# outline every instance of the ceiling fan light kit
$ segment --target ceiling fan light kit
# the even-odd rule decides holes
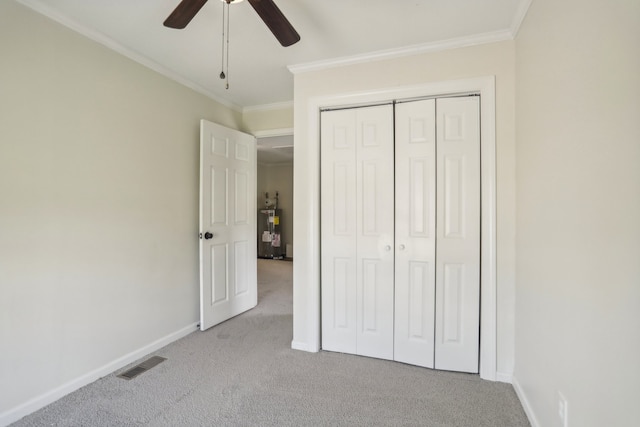
[[[300,40],[300,36],[278,7],[276,5],[273,0],[247,0],[283,47],[287,47],[296,43]],[[184,29],[205,4],[208,0],[182,0],[164,22],[164,26],[176,29]],[[229,89],[228,76],[229,24],[229,12],[228,8],[231,3],[239,3],[244,0],[221,0],[223,3],[223,24],[222,43],[223,47],[222,58],[222,66],[223,70],[220,74],[220,79],[226,79],[226,88]],[[226,74],[225,71],[225,58],[226,60]]]

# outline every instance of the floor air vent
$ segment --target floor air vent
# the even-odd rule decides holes
[[[167,359],[162,357],[157,356],[153,356],[147,360],[124,372],[116,376],[118,377],[129,380],[139,375],[156,366]]]

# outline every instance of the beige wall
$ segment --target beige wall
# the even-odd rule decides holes
[[[516,40],[517,136],[517,238],[516,381],[526,404],[540,426],[561,426],[557,412],[558,390],[568,399],[569,426],[637,426],[640,416],[640,191],[640,2],[635,0],[597,1],[570,0],[564,1],[534,0]]]
[[[0,424],[11,409],[82,376],[159,339],[196,323],[198,319],[198,163],[199,119],[205,118],[233,128],[241,128],[240,114],[159,75],[15,3],[3,0],[0,5],[0,383]]]
[[[250,133],[272,130],[287,129],[293,128],[293,106],[274,106],[270,108],[249,109],[243,112],[242,119],[243,131]]]
[[[312,247],[312,231],[317,225],[312,222],[314,204],[308,199],[311,164],[319,161],[317,153],[310,150],[306,143],[308,131],[309,103],[313,97],[361,92],[374,92],[382,89],[467,78],[496,75],[497,155],[497,232],[498,352],[498,370],[504,379],[510,378],[513,368],[513,345],[515,274],[515,133],[514,125],[515,88],[515,55],[513,42],[502,42],[429,54],[397,58],[391,60],[360,64],[294,75],[295,92],[295,124],[294,205],[296,220],[294,227],[296,238],[294,266],[294,343],[309,344],[311,333],[308,328],[316,314],[309,311],[307,302],[312,291],[306,277],[317,254],[305,248]]]
[[[197,211],[198,197],[198,128],[201,117],[248,133],[294,127],[292,109],[232,111],[18,5],[0,1],[0,320],[0,419],[20,405],[198,321]],[[607,2],[534,0],[517,40],[295,75],[296,238],[308,243],[312,205],[305,202],[308,165],[318,157],[305,146],[309,100],[314,97],[489,75],[496,75],[498,243],[498,371],[509,377],[514,365],[514,306],[517,312],[515,331],[515,383],[532,420],[540,425],[557,425],[557,391],[569,399],[570,426],[630,425],[639,418],[640,372],[636,359],[640,353],[640,172],[640,48],[640,3],[633,0]],[[296,245],[294,342],[307,339],[305,303],[309,295],[301,278],[314,254]]]

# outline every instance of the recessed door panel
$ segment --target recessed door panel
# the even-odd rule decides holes
[[[420,114],[416,115],[412,115],[408,117],[404,116],[399,121],[409,121],[408,135],[404,137],[408,137],[407,143],[411,144],[425,144],[432,143],[434,139],[433,131],[434,131],[433,125],[435,118],[433,117],[427,117]],[[431,100],[426,101],[419,101],[425,105],[434,102]]]
[[[336,163],[333,167],[332,191],[333,197],[333,229],[334,235],[350,236],[355,236],[355,223],[352,217],[354,213],[352,209],[353,195],[354,188],[344,184],[349,182],[355,174],[355,166],[344,163]]]
[[[247,198],[247,193],[249,186],[249,177],[247,171],[235,171],[235,182],[234,197],[235,205],[234,209],[235,217],[235,225],[245,225],[249,222],[249,217],[254,215],[253,211],[249,212],[248,207],[250,202]]]
[[[335,150],[342,150],[352,151],[354,147],[355,128],[354,128],[352,123],[346,121],[343,123],[332,124],[333,127],[330,132],[333,139],[330,143]]]
[[[448,238],[464,238],[465,204],[466,199],[465,190],[465,186],[467,183],[465,179],[465,172],[464,157],[444,155],[442,164],[444,168],[444,172],[442,175],[444,181],[442,186],[444,203],[443,209],[444,231],[443,237]]]
[[[444,264],[443,281],[443,295],[441,317],[439,320],[443,331],[442,336],[443,343],[450,344],[459,344],[462,340],[462,314],[464,310],[462,303],[464,300],[463,296],[464,286],[464,265],[454,264]]]
[[[378,166],[377,162],[367,161],[362,164],[362,185],[361,196],[363,205],[361,211],[362,234],[370,236],[379,236],[380,232],[378,225],[378,206],[382,205],[382,201],[379,200],[380,194],[379,184],[386,185],[384,182],[378,182],[384,180],[378,177]]]
[[[212,305],[227,301],[229,293],[229,286],[227,273],[228,247],[226,244],[219,244],[210,247],[211,260],[210,267],[211,269],[209,274],[212,280],[210,280],[211,288],[210,294],[211,298],[210,300]]]
[[[333,271],[334,275],[329,283],[329,287],[325,290],[332,296],[330,300],[332,304],[333,320],[333,327],[343,329],[353,329],[355,323],[352,320],[352,314],[348,311],[352,304],[348,301],[352,298],[349,294],[349,284],[356,279],[352,275],[355,270],[352,265],[352,260],[343,258],[335,258]]]
[[[235,156],[236,160],[240,161],[244,161],[246,162],[250,161],[251,145],[242,141],[235,141]]]
[[[225,168],[221,168],[211,167],[209,173],[210,173],[211,183],[210,185],[217,197],[210,197],[211,206],[210,208],[211,214],[211,220],[210,225],[226,225],[227,219],[227,193],[228,184],[227,176],[228,170]]]
[[[442,117],[444,125],[440,140],[445,143],[450,142],[462,141],[465,139],[464,132],[466,127],[465,124],[465,114],[449,110],[442,113]]]
[[[209,134],[210,153],[222,157],[228,157],[229,148],[229,139],[222,136],[218,137],[212,134]]]
[[[250,275],[247,274],[248,268],[247,262],[248,256],[248,250],[249,242],[245,240],[243,241],[238,241],[234,242],[234,273],[235,280],[234,285],[235,295],[238,296],[247,293],[250,288],[250,280],[249,282]]]
[[[362,333],[367,333],[374,334],[378,333],[377,322],[378,311],[377,307],[378,287],[380,284],[378,278],[378,269],[380,262],[379,260],[363,260],[363,266],[362,270],[363,276],[362,309]]]
[[[431,293],[432,287],[429,282],[433,282],[433,269],[431,264],[427,262],[413,261],[409,263],[409,281],[408,285],[409,293],[408,299],[409,303],[408,312],[409,323],[408,334],[408,339],[412,341],[424,342],[428,340],[432,341],[433,337],[433,311],[430,306],[426,311],[425,308],[434,297]]]
[[[424,157],[411,158],[409,161],[409,196],[408,200],[409,206],[409,236],[419,238],[429,238],[433,232],[432,221],[435,214],[434,203],[433,190],[435,186],[435,172],[432,167],[433,163],[433,156],[430,156],[425,153]],[[436,237],[432,234],[431,238]]]

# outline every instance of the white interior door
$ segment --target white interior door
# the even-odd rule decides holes
[[[337,351],[388,359],[393,359],[393,248],[394,244],[393,165],[393,111],[391,105],[323,112],[321,123],[322,140],[321,151],[321,205],[322,325],[323,349]]]
[[[479,364],[480,255],[480,149],[479,96],[438,99],[436,103],[437,151],[437,210],[436,293],[436,317],[435,368],[440,369],[477,373]]]
[[[204,330],[252,308],[257,305],[257,251],[255,243],[256,229],[256,144],[253,136],[203,120],[201,124],[200,159],[200,304],[201,310],[200,329]]]
[[[396,104],[396,137],[395,141],[396,159],[395,175],[396,191],[396,243],[395,266],[395,309],[394,360],[430,368],[434,367],[435,280],[436,242],[436,154],[435,99]]]

